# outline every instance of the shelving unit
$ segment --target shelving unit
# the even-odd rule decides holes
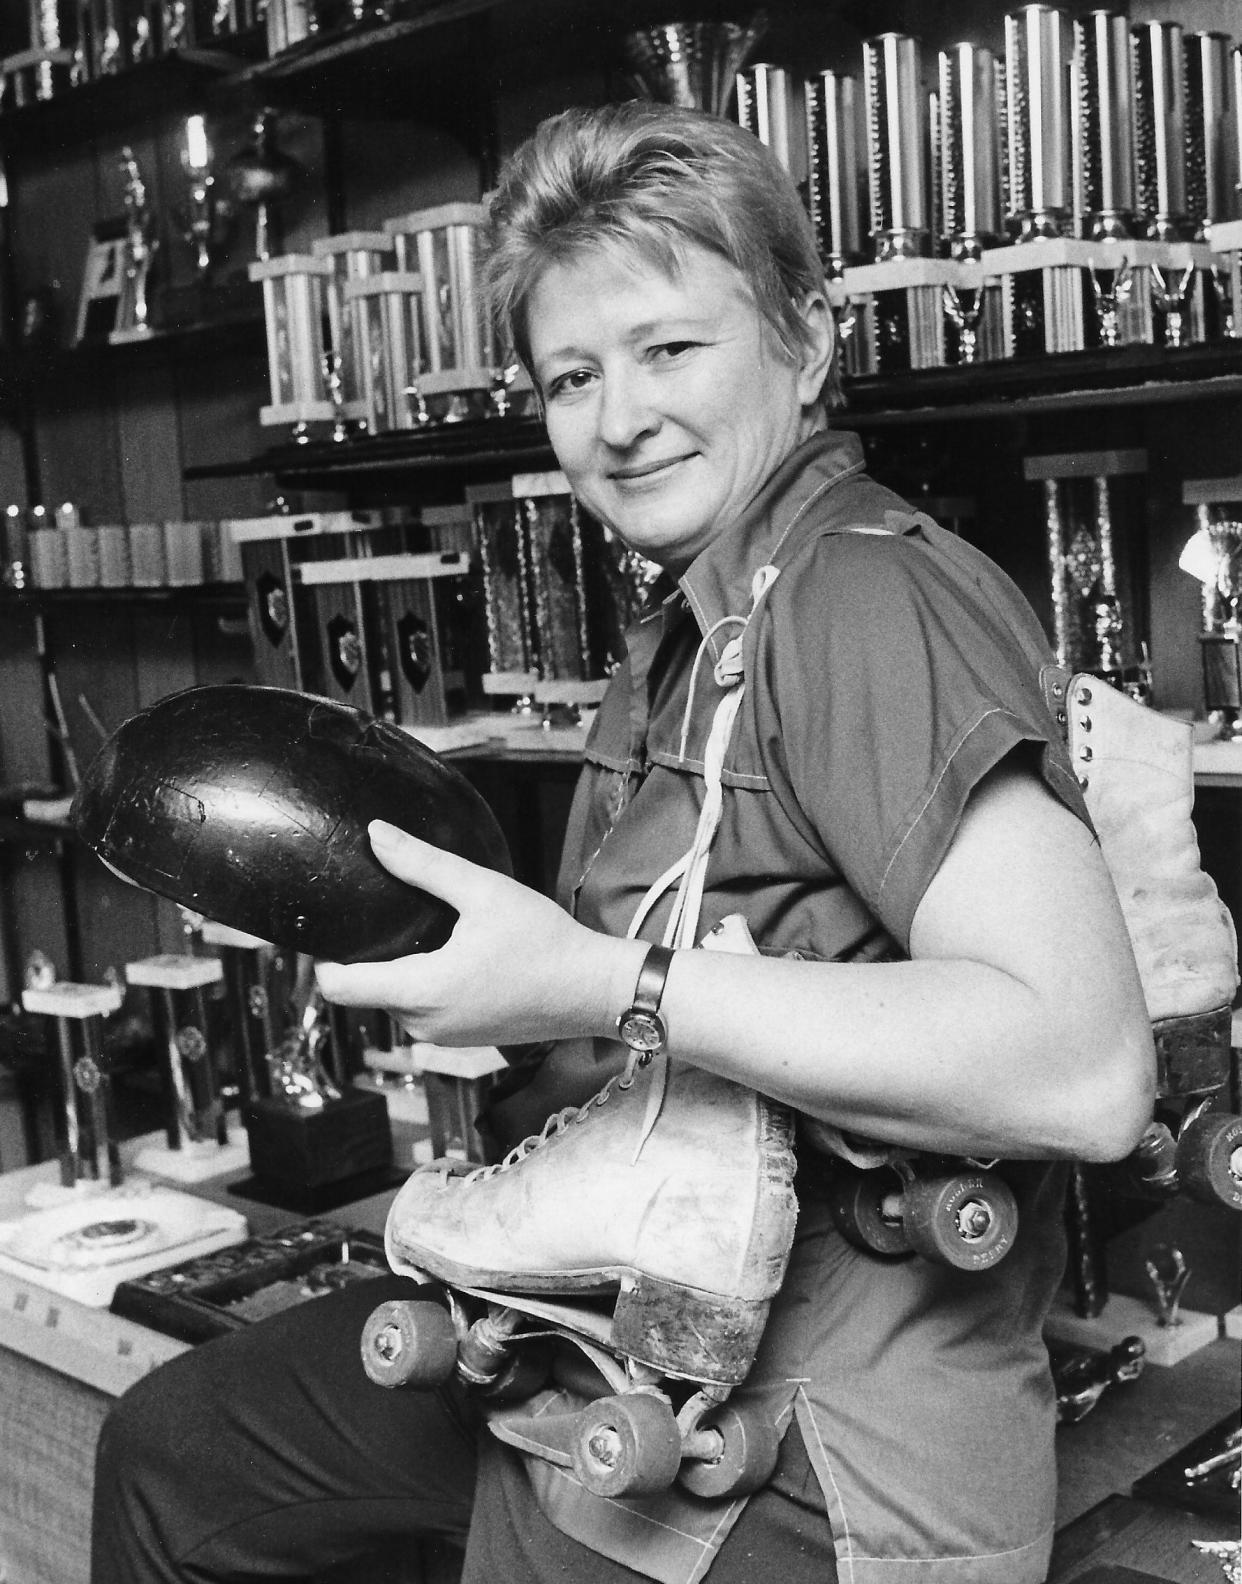
[[[0,153],[18,172],[14,241],[27,280],[37,266],[23,255],[21,167],[55,149],[92,170],[99,215],[115,214],[116,176],[103,167],[122,137],[148,140],[139,153],[168,220],[180,175],[176,151],[160,148],[189,110],[235,125],[264,104],[318,129],[319,148],[298,147],[310,174],[288,247],[445,199],[472,201],[492,183],[500,157],[543,115],[568,102],[596,102],[632,94],[619,44],[625,32],[655,18],[647,0],[407,0],[389,22],[325,31],[270,59],[258,30],[212,52],[184,51],[0,117]],[[330,440],[325,429],[305,444],[258,424],[265,342],[257,292],[230,301],[204,293],[201,314],[140,342],[53,349],[0,348],[0,412],[29,425],[32,469],[50,499],[69,498],[97,482],[71,463],[89,445],[112,447],[99,479],[140,521],[159,514],[166,495],[184,518],[263,515],[279,493],[295,504],[414,506],[460,500],[464,483],[556,466],[541,420],[528,415]],[[1144,447],[1155,460],[1142,516],[1118,529],[1139,539],[1162,707],[1192,708],[1200,701],[1194,585],[1176,570],[1173,543],[1182,533],[1180,479],[1242,470],[1242,341],[1170,349],[1140,346],[847,379],[848,407],[835,422],[862,431],[872,471],[912,498],[966,497],[972,535],[1013,574],[1038,607],[1047,585],[1038,494],[1022,483],[1021,457],[1087,446]],[[140,668],[173,630],[195,653],[167,674],[178,682],[235,670],[236,650],[217,658],[209,640],[216,616],[237,627],[241,599],[234,591],[63,591],[38,595],[57,632],[87,645],[113,624],[144,636],[134,675],[116,686],[116,710],[148,693]],[[778,0],[760,55],[792,64],[861,65],[860,39],[888,29],[922,34],[930,49],[956,35],[998,44],[1002,0],[844,0],[830,8],[809,0]],[[23,597],[0,598],[0,610],[19,626],[35,607]],[[695,7],[704,20],[737,16],[726,0]],[[56,199],[82,239],[94,214],[73,214],[58,188]],[[7,774],[24,774],[35,751],[31,743]],[[446,186],[433,166],[461,158]]]

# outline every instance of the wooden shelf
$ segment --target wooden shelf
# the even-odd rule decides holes
[[[277,55],[242,69],[222,86],[229,95],[244,95],[249,101],[331,118],[363,114],[369,119],[397,119],[447,130],[480,157],[492,144],[491,95],[482,88],[481,76],[489,59],[485,14],[502,0],[432,0],[413,15],[386,24],[353,26],[310,38]]]
[[[1092,408],[1152,406],[1177,402],[1209,401],[1242,395],[1242,342],[1175,350],[1142,347],[912,372],[904,375],[846,378],[847,407],[834,417],[838,427],[861,429],[1011,418]],[[255,457],[186,470],[186,479],[267,476],[303,486],[343,487],[351,482],[380,484],[411,474],[462,469],[544,468],[557,465],[540,419],[510,417],[365,436],[338,443],[321,440],[275,447]]]
[[[253,50],[258,41],[249,35],[238,35],[238,54],[222,50],[182,50],[85,83],[49,99],[0,113],[0,149],[6,153],[43,151],[59,153],[104,134],[134,126],[167,111],[184,112],[204,103],[211,87],[236,74],[245,49]]]
[[[256,299],[256,312],[232,313],[213,319],[156,329],[148,336],[113,343],[105,338],[85,341],[72,346],[24,347],[0,353],[0,392],[19,384],[45,385],[121,363],[165,360],[185,356],[198,359],[236,356],[245,352],[263,353],[266,343],[261,307]]]
[[[897,375],[846,378],[848,423],[858,427],[958,421],[983,417],[1007,417],[1095,408],[1145,406],[1237,396],[1242,390],[1242,338],[1226,342],[1175,349],[1139,346],[982,363],[966,367],[919,370]]]
[[[76,605],[215,605],[244,613],[247,606],[246,591],[241,583],[220,583],[146,587],[73,587],[51,588],[29,587],[20,591],[0,590],[0,613],[13,614],[22,611],[33,613]]]
[[[329,440],[278,446],[253,458],[186,469],[186,480],[266,475],[308,488],[318,484],[339,488],[345,479],[379,482],[389,476],[419,473],[523,467],[533,470],[556,466],[541,419],[508,417],[439,425],[420,431],[403,431],[361,436],[337,444]]]

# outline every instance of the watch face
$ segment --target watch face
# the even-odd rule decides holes
[[[619,1031],[622,1039],[631,1049],[648,1052],[658,1051],[665,1044],[666,1032],[662,1020],[658,1014],[631,1008],[619,1022]]]

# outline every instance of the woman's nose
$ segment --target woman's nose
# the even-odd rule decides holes
[[[626,449],[659,426],[659,419],[650,399],[650,393],[640,371],[627,370],[623,372],[611,372],[603,379],[597,417],[599,435],[604,442],[615,449]]]

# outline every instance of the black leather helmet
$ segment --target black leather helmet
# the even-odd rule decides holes
[[[445,903],[392,877],[373,856],[367,836],[368,821],[381,818],[443,849],[504,873],[512,872],[506,842],[487,803],[461,774],[401,729],[339,702],[286,689],[238,684],[200,686],[167,696],[121,724],[90,763],[74,801],[72,819],[84,843],[119,876],[222,923],[286,948],[341,962],[377,961],[436,948],[448,939],[457,915]]]

